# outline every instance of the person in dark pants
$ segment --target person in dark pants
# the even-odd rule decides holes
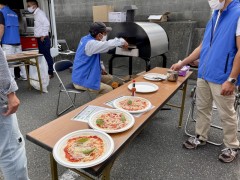
[[[52,78],[54,77],[53,72],[53,59],[50,53],[51,44],[50,39],[48,35],[50,26],[49,20],[47,18],[45,13],[39,8],[38,3],[36,0],[27,0],[28,11],[34,14],[34,35],[37,39],[39,51],[39,53],[43,54],[47,62],[48,66],[48,73],[50,78]]]
[[[49,77],[52,78],[53,76],[53,61],[52,57],[50,53],[51,44],[50,39],[49,37],[45,37],[43,41],[42,42],[41,38],[37,38],[38,45],[39,51],[39,53],[43,54],[46,60],[47,60],[48,68],[49,68],[48,71]]]

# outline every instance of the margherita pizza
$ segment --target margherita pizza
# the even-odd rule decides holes
[[[107,130],[115,130],[124,128],[127,124],[128,126],[129,121],[125,115],[121,112],[105,112],[107,113],[100,114],[96,119],[96,125],[100,128]]]
[[[96,136],[81,136],[72,138],[67,141],[67,144],[65,148],[64,147],[65,157],[66,159],[71,162],[87,162],[95,160],[99,157],[104,153],[104,144],[103,140],[99,137],[95,135]]]
[[[121,101],[118,102],[118,106],[123,109],[129,111],[138,111],[146,109],[149,105],[149,103],[145,100],[141,98],[130,98],[128,99],[128,98]]]

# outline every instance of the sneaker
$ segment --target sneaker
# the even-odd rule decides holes
[[[225,163],[229,163],[231,162],[237,157],[238,153],[238,149],[234,148],[227,148],[223,149],[221,154],[219,156],[219,160]]]
[[[17,79],[23,81],[27,81],[27,78],[21,77],[21,76]]]
[[[183,147],[187,149],[195,149],[198,147],[196,146],[201,146],[206,145],[206,141],[199,140],[197,137],[190,137],[188,140],[183,143]]]

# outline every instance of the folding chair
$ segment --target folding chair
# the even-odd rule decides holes
[[[240,86],[238,86],[237,89],[236,97],[234,105],[234,107],[237,113],[238,121],[239,119],[239,118],[240,112],[239,114],[240,110],[240,105],[239,107],[240,103]]]
[[[193,122],[196,122],[196,118],[195,120],[194,116],[196,101],[196,87],[194,87],[193,92],[193,97],[190,108],[187,118],[185,126],[185,134],[191,137],[194,137],[195,135],[189,133],[188,130],[188,126],[190,119],[191,118]],[[234,104],[235,110],[236,108],[237,116],[238,121],[239,119],[239,115],[240,107],[239,109],[240,101],[240,93],[239,89],[240,91],[239,87],[237,90],[236,97]],[[218,146],[222,145],[222,143],[218,143],[211,141],[207,141],[208,143]],[[222,127],[216,125],[211,123],[211,127],[222,130]],[[216,111],[217,109],[216,110],[213,106],[213,111]],[[239,132],[240,132],[239,128],[238,131]]]
[[[67,56],[71,55],[75,55],[76,52],[69,49],[69,47],[66,40],[64,39],[59,39],[61,40],[57,40],[58,44],[60,45],[59,48],[59,54],[62,55],[67,55]]]
[[[58,73],[59,72],[66,70],[73,66],[73,63],[69,60],[60,60],[62,61],[55,62],[53,66],[54,70],[55,73],[60,83],[59,88],[59,93],[58,97],[57,108],[56,113],[58,116],[62,114],[68,110],[73,107],[76,108],[75,103],[76,95],[85,92],[85,90],[79,90],[75,89],[72,83],[71,83],[64,85],[64,84],[60,77]],[[59,108],[61,93],[64,92],[65,92],[71,103],[72,104],[65,109],[60,112],[59,113]],[[74,94],[74,98],[72,99],[69,93],[73,93]],[[92,97],[88,94],[90,98]]]

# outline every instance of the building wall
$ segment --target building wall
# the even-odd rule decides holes
[[[112,5],[115,7],[115,11],[123,11],[124,6],[134,4],[139,8],[136,12],[136,20],[147,20],[147,17],[151,14],[162,14],[165,12],[171,12],[170,20],[174,21],[179,20],[192,20],[198,22],[198,27],[204,27],[209,17],[210,11],[209,4],[208,6],[207,0],[127,0],[68,0],[55,0],[56,13],[57,21],[79,21],[83,22],[88,21],[92,21],[92,5]]]
[[[151,14],[162,14],[165,12],[171,12],[169,18],[169,22],[160,23],[167,33],[169,38],[169,51],[167,54],[168,61],[167,66],[169,67],[172,63],[176,62],[180,59],[182,59],[194,49],[201,41],[202,35],[204,31],[204,28],[210,16],[210,9],[207,0],[127,0],[129,1],[123,0],[55,0],[55,9],[57,25],[58,39],[66,39],[71,49],[77,49],[80,38],[88,33],[89,26],[92,21],[92,5],[112,5],[115,7],[115,11],[123,11],[124,6],[129,5],[136,5],[137,7],[135,19],[137,21],[147,21],[148,16]],[[145,69],[145,63],[138,59],[134,63],[134,67],[137,71]],[[127,61],[115,61],[115,66],[122,66],[121,63],[125,62],[127,65]],[[159,66],[159,62],[154,60],[153,61],[153,66]],[[105,61],[110,57],[105,55],[103,57]]]

